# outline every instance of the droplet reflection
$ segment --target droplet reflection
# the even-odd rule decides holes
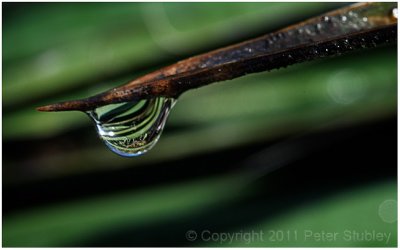
[[[175,99],[161,97],[154,99],[106,105],[87,112],[88,116],[94,121],[98,133],[100,137],[111,150],[119,155],[129,157],[144,154],[154,146],[158,140],[161,134],[170,111],[175,103]]]

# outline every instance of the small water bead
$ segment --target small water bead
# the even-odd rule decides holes
[[[249,53],[252,53],[253,51],[253,49],[251,48],[245,48],[245,51]]]
[[[392,11],[392,13],[393,17],[397,19],[398,17],[398,9],[397,8],[393,8]]]
[[[362,48],[366,48],[367,47],[365,43],[366,42],[364,38],[362,38],[361,41],[362,41],[361,46]]]
[[[111,150],[119,155],[129,157],[144,154],[154,146],[158,140],[161,134],[170,111],[175,103],[175,99],[161,97],[137,102],[129,102],[106,105],[87,112],[89,116],[95,123],[96,129],[100,137]]]

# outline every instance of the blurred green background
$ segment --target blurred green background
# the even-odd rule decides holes
[[[159,142],[148,154],[135,158],[122,158],[109,151],[98,138],[89,119],[81,112],[39,113],[35,107],[53,102],[89,96],[122,84],[127,81],[184,58],[267,33],[344,5],[335,3],[3,3],[3,64],[2,93],[3,103],[3,246],[397,246],[397,165],[396,161],[397,101],[397,45],[304,63],[275,71],[256,74],[190,91],[181,97],[172,112]],[[224,234],[252,232],[264,232],[264,238],[221,240]],[[332,241],[305,237],[305,233],[338,232],[338,238]],[[368,238],[367,233],[391,235],[388,239]],[[202,239],[202,232],[208,231],[217,235],[215,239]],[[346,229],[364,236],[344,238]]]

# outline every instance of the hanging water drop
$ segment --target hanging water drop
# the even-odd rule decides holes
[[[158,140],[161,134],[171,109],[175,103],[175,99],[160,97],[155,99],[143,100],[136,102],[127,102],[103,106],[87,112],[89,116],[95,123],[96,129],[100,137],[111,150],[119,155],[129,157],[144,154],[154,146]]]

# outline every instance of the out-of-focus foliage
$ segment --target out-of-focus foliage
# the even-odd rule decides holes
[[[113,154],[99,141],[87,117],[80,112],[52,113],[38,113],[34,107],[57,101],[84,97],[121,84],[135,77],[188,56],[267,32],[334,8],[338,4],[306,3],[100,3],[19,4],[3,3],[3,148],[9,146],[3,157],[3,185],[16,185],[86,173],[92,173],[157,164],[212,152],[271,140],[300,132],[348,126],[395,115],[397,103],[397,70],[395,46],[297,65],[287,68],[244,77],[227,82],[215,84],[185,93],[172,111],[164,133],[155,148],[143,157],[126,159]],[[157,188],[150,188],[140,192],[129,190],[124,193],[23,211],[3,217],[3,246],[59,246],[79,244],[98,232],[103,233],[127,222],[134,226],[183,215],[189,217],[211,206],[220,206],[245,194],[240,190],[233,195],[231,190],[237,190],[236,177],[224,176]],[[272,219],[260,220],[255,227],[262,229],[301,230],[305,229],[333,231],[372,229],[393,233],[388,243],[370,241],[369,246],[392,246],[397,244],[396,224],[383,223],[379,217],[369,218],[377,212],[372,208],[386,199],[396,199],[396,183],[385,184],[359,189],[310,204]],[[360,246],[366,243],[341,241],[325,242],[264,241],[251,243],[258,246]],[[232,245],[247,246],[242,241]],[[243,230],[254,225],[243,225]]]
[[[23,213],[4,221],[3,228],[6,230],[2,245],[9,246],[69,246],[78,245],[93,237],[97,234],[106,237],[115,233],[118,227],[127,228],[128,236],[133,239],[144,232],[135,232],[135,227],[140,228],[144,225],[160,222],[167,225],[169,220],[182,218],[188,221],[186,226],[191,226],[189,217],[197,218],[201,212],[211,206],[220,206],[229,208],[229,202],[245,195],[238,187],[237,179],[224,179],[220,178],[194,183],[187,183],[159,189],[152,189],[141,193],[131,192],[57,206],[48,207],[40,210]],[[246,242],[241,239],[230,242],[228,240],[199,242],[205,246],[263,246],[267,247],[280,246],[304,246],[393,246],[397,244],[396,223],[389,224],[383,221],[378,216],[374,216],[377,212],[375,205],[381,203],[383,199],[396,199],[396,183],[378,185],[336,196],[328,200],[324,200],[301,206],[295,210],[273,218],[260,219],[257,223],[244,226],[235,231],[223,231],[224,233],[247,232],[264,232],[262,240],[253,240]],[[391,233],[391,237],[385,242],[374,240],[367,242],[361,239],[349,240],[343,235],[346,230],[362,233],[368,231]],[[315,234],[323,232],[337,232],[341,235],[334,241],[314,240],[304,236],[307,230],[311,231]],[[185,242],[185,231],[174,230],[172,226],[163,234],[164,238],[173,233],[181,235],[181,241]],[[290,232],[291,238],[285,237],[281,240],[272,237],[271,231]],[[146,238],[152,239],[151,234],[160,234],[160,232],[147,230]],[[227,211],[220,214],[226,213],[231,216],[236,213],[232,211]],[[297,238],[293,238],[294,231],[298,233]],[[185,228],[190,231],[195,228]]]

